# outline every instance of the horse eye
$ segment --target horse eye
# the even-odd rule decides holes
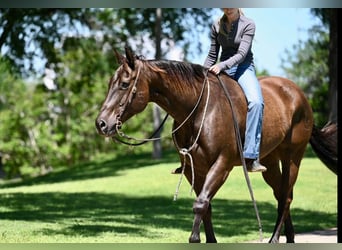
[[[127,89],[129,87],[129,83],[125,82],[121,82],[120,87],[122,89]]]

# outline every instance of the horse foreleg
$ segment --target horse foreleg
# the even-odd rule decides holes
[[[189,240],[190,243],[199,243],[200,241],[200,229],[201,221],[203,221],[206,237],[206,242],[209,243],[217,243],[217,241],[214,232],[211,217],[211,206],[210,202],[198,200],[198,198],[194,203],[193,210],[195,214],[194,222],[193,225],[193,229],[190,237]]]
[[[217,242],[214,231],[213,224],[211,220],[211,205],[210,202],[207,208],[207,212],[201,217],[199,212],[198,209],[199,208],[200,211],[204,211],[203,208],[197,207],[195,208],[194,209],[195,216],[193,228],[189,241],[190,243],[200,242],[200,232],[201,221],[202,219],[204,228],[206,240],[207,243],[217,243]],[[207,202],[202,203],[203,206],[207,206],[204,204]]]
[[[207,240],[207,242],[217,242],[215,237],[211,220],[211,207],[210,202],[213,197],[225,181],[228,176],[229,172],[223,165],[216,165],[211,168],[206,177],[204,184],[200,193],[193,205],[193,211],[195,215],[194,217],[194,221],[191,235],[188,242],[200,242],[200,226],[203,219]]]
[[[200,227],[202,220],[202,219],[207,212],[209,205],[209,201],[207,200],[202,200],[201,198],[197,198],[194,203],[193,206],[193,211],[195,215],[191,234],[189,240],[190,243],[200,243]]]

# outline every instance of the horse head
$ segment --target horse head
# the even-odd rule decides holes
[[[98,133],[107,137],[112,137],[124,122],[136,114],[144,110],[149,100],[148,82],[144,80],[141,73],[143,65],[143,62],[136,56],[132,52],[127,46],[125,49],[126,56],[122,55],[115,50],[116,57],[120,65],[113,76],[110,79],[107,94],[95,122]]]

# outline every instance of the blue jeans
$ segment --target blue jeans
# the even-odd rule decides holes
[[[264,103],[262,94],[260,84],[256,76],[255,69],[252,64],[241,64],[224,71],[229,75],[238,82],[242,89],[246,97],[247,101],[247,109],[246,128],[245,135],[244,150],[243,154],[244,158],[253,159],[259,159],[261,137],[262,123],[263,117]]]

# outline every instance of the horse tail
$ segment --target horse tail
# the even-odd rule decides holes
[[[328,123],[324,128],[320,129],[314,125],[310,141],[310,143],[314,151],[321,161],[333,172],[337,175],[337,162],[338,158],[337,149],[337,123]]]

